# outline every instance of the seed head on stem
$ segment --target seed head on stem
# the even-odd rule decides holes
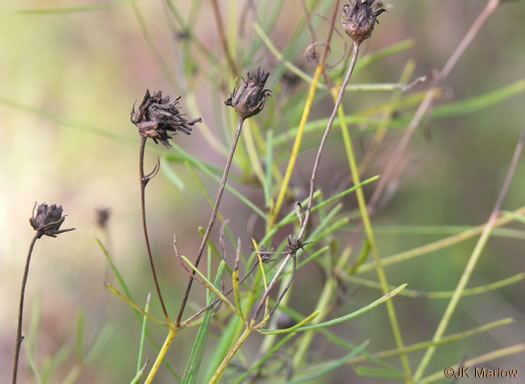
[[[58,234],[74,230],[74,228],[59,230],[66,217],[63,213],[62,207],[54,204],[50,206],[44,203],[39,205],[35,213],[35,209],[38,203],[35,203],[31,217],[29,221],[31,225],[36,232],[30,244],[21,285],[18,319],[17,334],[15,348],[15,352],[12,377],[12,384],[16,384],[17,380],[18,366],[21,344],[24,338],[22,335],[23,311],[24,307],[25,289],[27,283],[31,258],[36,241],[45,235],[51,237],[57,237]]]
[[[179,97],[175,99],[171,100],[169,96],[163,97],[161,91],[156,92],[152,96],[148,89],[141,104],[136,111],[134,105],[131,112],[131,122],[137,126],[140,137],[142,137],[139,154],[139,173],[141,189],[141,208],[143,229],[148,257],[152,273],[155,286],[164,315],[169,324],[171,322],[162,295],[152,255],[148,233],[146,219],[145,190],[148,183],[159,171],[160,164],[158,161],[152,172],[148,174],[144,174],[144,155],[147,138],[151,138],[156,144],[161,143],[167,148],[172,147],[168,140],[173,139],[173,135],[180,131],[188,135],[191,134],[192,126],[201,120],[200,118],[188,120],[180,111],[178,107]]]
[[[169,141],[173,135],[180,131],[190,136],[194,124],[201,122],[201,118],[187,120],[178,107],[180,97],[170,100],[169,96],[163,97],[161,90],[151,95],[148,89],[141,104],[136,111],[134,105],[131,114],[131,120],[137,127],[141,136],[152,139],[157,145],[159,141],[167,148],[171,147]]]
[[[360,44],[366,39],[370,38],[376,23],[380,23],[376,18],[385,11],[382,7],[380,1],[370,0],[352,0],[350,3],[343,6],[343,28],[356,44]]]
[[[240,119],[244,120],[259,113],[264,107],[266,97],[272,92],[267,89],[264,89],[265,84],[270,72],[265,72],[259,68],[254,73],[247,72],[247,78],[239,88],[233,90],[232,94],[225,102],[225,104],[234,108],[239,116]]]
[[[234,89],[231,95],[225,102],[226,105],[233,107],[236,111],[239,117],[231,148],[225,166],[221,182],[208,224],[204,235],[201,241],[194,264],[196,268],[198,267],[205,247],[216,219],[218,211],[220,205],[235,152],[242,129],[244,120],[261,112],[265,104],[266,98],[271,92],[264,87],[270,73],[258,68],[255,73],[248,73],[247,78],[238,89]],[[190,276],[178,315],[175,322],[176,327],[180,324],[194,279],[195,275],[194,269]]]

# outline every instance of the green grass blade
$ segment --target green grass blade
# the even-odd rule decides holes
[[[63,8],[41,9],[37,9],[19,10],[14,13],[18,15],[33,16],[40,16],[57,15],[79,13],[91,12],[96,11],[102,11],[107,9],[114,8],[126,5],[137,0],[118,0],[114,1],[109,1],[104,3],[84,6]]]
[[[140,339],[138,356],[137,363],[137,375],[142,374],[140,373],[144,371],[144,366],[142,363],[143,357],[143,353],[145,337],[147,329],[147,316],[143,316],[142,323]],[[144,310],[147,314],[149,312],[149,308],[151,295],[152,294],[148,293],[145,305]]]
[[[84,313],[81,309],[77,312],[76,327],[75,349],[76,351],[76,358],[78,362],[83,362],[84,358]]]
[[[385,302],[389,300],[401,292],[408,284],[403,284],[387,294],[370,304],[356,311],[341,317],[328,321],[314,325],[307,326],[299,328],[294,332],[301,332],[318,329],[329,327],[342,323],[357,317],[367,312]]]
[[[138,384],[140,380],[146,369],[147,365],[146,363],[145,363],[136,374],[134,378],[131,380],[130,384]]]
[[[86,364],[92,364],[102,353],[109,342],[112,335],[114,331],[114,326],[109,324],[105,324],[97,336],[96,339],[91,348],[88,352],[85,358]]]
[[[467,99],[434,108],[431,114],[433,119],[470,114],[476,112],[483,110],[489,107],[502,102],[507,99],[525,91],[525,80],[521,80],[507,86]]]
[[[33,354],[37,345],[40,328],[40,324],[42,308],[41,300],[39,296],[37,296],[34,301],[32,308],[31,315],[29,336],[27,341],[28,349],[31,354]]]
[[[221,178],[214,173],[209,168],[199,161],[188,155],[179,147],[174,144],[174,147],[184,155],[183,159],[188,161],[190,165],[195,167],[200,170],[219,184],[221,183]],[[263,211],[256,206],[248,199],[237,190],[227,183],[225,188],[235,196],[242,202],[265,220],[266,217]],[[173,156],[172,154],[168,154],[166,157],[167,160],[172,161],[181,161],[180,157]]]
[[[355,66],[354,73],[356,73],[362,70],[370,65],[392,56],[393,56],[406,51],[412,48],[415,44],[414,39],[408,39],[397,42],[378,51],[364,56],[359,59]]]
[[[182,180],[172,168],[168,162],[165,155],[161,159],[161,169],[164,174],[171,183],[177,187],[180,191],[185,192],[186,192],[186,189],[183,181]]]
[[[133,301],[133,298],[120,272],[114,263],[112,258],[104,246],[100,239],[96,238],[96,240],[107,260],[124,293],[129,300]],[[180,376],[175,370],[171,363],[164,359],[163,363],[175,379],[180,383]],[[147,336],[149,341],[154,348],[156,352],[160,352],[160,346],[153,338],[149,331],[147,331]],[[139,322],[141,321],[141,316],[137,311],[133,311],[136,315]]]
[[[205,377],[207,379],[203,382],[208,382],[215,372],[220,365],[226,355],[240,335],[244,324],[240,317],[235,316],[228,324],[219,341],[218,345],[215,346],[215,351],[208,364]]]
[[[302,375],[288,382],[288,384],[296,384],[305,382],[329,374],[343,366],[351,359],[356,356],[360,354],[368,345],[370,341],[365,341],[355,349],[351,352],[346,355],[342,358],[325,365],[324,368],[316,368],[312,367],[311,371],[315,372],[306,375]]]
[[[49,361],[49,364],[43,369],[42,376],[42,384],[46,384],[50,383],[51,376],[66,360],[69,356],[71,352],[71,348],[67,345],[63,345],[57,352]]]
[[[188,384],[195,383],[197,378],[197,374],[202,360],[204,347],[205,347],[207,339],[209,325],[213,312],[214,308],[212,307],[206,311],[195,340],[184,374],[182,381],[182,384]],[[220,282],[221,282],[225,267],[225,262],[221,260],[217,273],[214,285],[218,289],[220,289]],[[208,293],[207,305],[211,304],[215,299],[217,297],[212,293]]]
[[[266,180],[264,185],[265,187],[264,192],[265,200],[265,204],[266,208],[270,208],[271,204],[273,184],[272,186],[273,178],[272,179],[273,156],[273,132],[271,129],[267,132],[266,149],[266,160],[265,169],[266,167],[265,178]]]
[[[355,368],[355,372],[358,376],[371,378],[384,379],[404,380],[405,378],[404,373],[396,369],[389,368],[375,367],[360,366]]]
[[[462,297],[477,295],[505,287],[521,281],[525,279],[525,273],[519,273],[508,278],[484,285],[472,288],[465,289],[463,293]],[[450,299],[455,291],[438,291],[432,292],[424,291],[420,291],[405,289],[400,295],[414,298],[437,299]],[[341,279],[360,285],[375,289],[381,289],[381,286],[379,282],[361,278],[354,276],[348,276],[342,273]]]

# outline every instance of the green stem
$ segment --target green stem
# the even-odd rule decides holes
[[[432,340],[436,342],[440,340],[446,329],[469,280],[494,227],[494,224],[500,212],[503,201],[509,188],[525,142],[525,128],[522,132],[514,153],[511,163],[504,182],[493,210],[485,227],[475,247],[454,293],[437,328]],[[421,378],[432,357],[436,350],[436,346],[430,346],[427,350],[416,371],[414,377],[417,381]]]
[[[358,188],[356,191],[357,200],[363,223],[368,240],[374,259],[375,266],[380,283],[384,294],[389,293],[389,285],[382,265],[368,213],[367,207],[362,188]],[[356,186],[360,184],[360,178],[354,155],[350,134],[344,120],[344,113],[342,108],[338,110],[340,118],[344,144],[346,151],[352,175],[353,182]],[[398,349],[403,349],[404,345],[393,302],[390,299],[386,304],[389,318],[392,330]],[[410,381],[411,373],[410,365],[406,354],[402,354],[401,359],[408,381]]]

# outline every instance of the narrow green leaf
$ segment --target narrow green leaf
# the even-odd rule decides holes
[[[210,307],[206,312],[198,332],[188,361],[186,367],[182,381],[183,384],[196,383],[198,371],[203,357],[203,351],[207,341],[208,329],[213,312],[213,307]],[[214,284],[217,289],[220,289],[220,285],[226,264],[224,260],[222,260],[219,266]],[[217,296],[209,291],[207,302],[207,305],[211,304]]]
[[[357,375],[364,377],[375,378],[388,379],[405,380],[405,375],[401,372],[399,370],[386,368],[374,367],[360,366],[355,368],[355,371]]]
[[[106,10],[110,8],[114,8],[126,5],[137,0],[116,0],[94,5],[81,6],[77,7],[60,8],[44,9],[32,9],[16,11],[15,14],[19,15],[36,16],[59,15],[64,14],[81,13]]]
[[[147,316],[143,316],[141,330],[140,341],[139,346],[139,350],[137,362],[137,375],[143,371],[143,369],[144,365],[142,364],[143,356],[143,352],[145,337],[147,329]],[[151,296],[151,293],[148,292],[148,294],[146,300],[144,311],[147,313],[149,312],[149,308]]]
[[[172,168],[168,162],[165,155],[161,159],[161,169],[164,174],[172,184],[173,184],[181,191],[186,193],[186,189],[183,181],[182,180]]]
[[[266,152],[265,177],[266,179],[264,192],[265,196],[265,204],[266,208],[269,208],[272,197],[272,188],[273,190],[272,182],[273,180],[271,171],[273,166],[273,130],[270,129],[267,133],[266,148]]]
[[[206,166],[201,162],[196,160],[192,157],[187,155],[181,148],[174,144],[175,149],[182,153],[184,155],[186,155],[183,160],[187,160],[190,165],[195,167],[200,170],[219,184],[221,183],[221,178],[219,177]],[[242,202],[249,207],[256,213],[264,219],[266,218],[264,212],[256,206],[248,199],[237,190],[227,183],[225,188],[235,196]],[[168,154],[165,158],[169,161],[181,161],[181,159],[173,156],[172,154]]]
[[[71,352],[71,348],[67,345],[63,345],[49,361],[49,364],[44,367],[42,374],[42,384],[46,384],[50,383],[50,379],[52,374],[64,363],[69,356]]]
[[[84,313],[81,309],[77,312],[76,327],[76,337],[75,342],[76,358],[78,362],[83,362],[84,356]]]
[[[357,317],[367,312],[385,302],[389,300],[401,292],[408,284],[403,284],[394,290],[385,295],[372,303],[356,311],[341,317],[328,321],[314,325],[307,326],[297,329],[296,332],[301,332],[323,328],[330,327],[347,321]]]
[[[216,370],[220,365],[226,355],[240,335],[244,324],[239,316],[235,316],[228,324],[225,331],[222,332],[219,342],[214,348],[214,352],[208,364],[205,377],[207,378],[204,382],[208,382],[213,375]]]
[[[370,341],[365,341],[355,349],[351,352],[346,355],[342,358],[332,362],[328,364],[323,364],[323,368],[319,367],[317,368],[313,367],[310,370],[314,372],[306,375],[300,375],[296,378],[288,382],[287,384],[296,384],[305,382],[331,373],[343,366],[351,359],[356,356],[360,354],[368,345]]]
[[[136,374],[135,376],[130,383],[131,384],[138,384],[141,378],[145,371],[147,366],[147,362],[144,363],[144,364]]]
[[[100,331],[96,337],[95,341],[90,349],[87,353],[85,360],[86,364],[91,364],[101,355],[109,341],[114,331],[114,326],[110,324],[105,324]]]
[[[463,115],[477,112],[499,103],[509,98],[525,91],[525,80],[520,80],[509,85],[492,91],[463,100],[434,108],[430,116],[437,119],[446,117]]]
[[[29,336],[26,342],[27,343],[29,352],[33,354],[37,344],[39,335],[40,327],[41,314],[42,308],[40,296],[37,296],[34,301],[32,307],[31,315]]]
[[[133,301],[133,298],[120,272],[113,261],[112,257],[108,252],[103,244],[100,239],[96,238],[98,244],[105,256],[125,295],[129,300]],[[168,369],[171,374],[179,383],[180,377],[177,373],[173,367],[171,363],[164,359],[163,363]],[[160,352],[160,347],[158,343],[154,339],[149,331],[147,331],[146,335],[151,344],[154,348],[156,352]],[[138,321],[141,322],[141,317],[138,311],[134,311]]]

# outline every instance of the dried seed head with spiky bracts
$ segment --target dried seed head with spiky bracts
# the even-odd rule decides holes
[[[346,33],[351,37],[355,44],[360,44],[371,36],[375,25],[378,22],[377,17],[385,11],[382,7],[380,1],[370,0],[352,0],[350,3],[343,6],[343,27]]]
[[[266,98],[270,93],[271,91],[267,89],[264,89],[265,83],[269,75],[269,74],[258,68],[254,74],[247,72],[247,78],[239,88],[240,89],[234,89],[231,96],[225,101],[225,104],[234,108],[239,116],[242,120],[246,119],[259,113],[263,109]]]
[[[161,91],[156,92],[152,97],[148,89],[141,104],[136,111],[134,105],[131,114],[131,120],[137,127],[141,136],[153,139],[157,145],[159,141],[168,148],[172,147],[169,142],[173,135],[180,131],[190,136],[194,124],[201,122],[201,118],[189,120],[182,114],[181,114],[177,106],[181,97],[171,100],[169,96],[163,97]]]
[[[54,204],[50,206],[44,203],[39,205],[35,217],[35,209],[37,205],[36,202],[33,211],[32,216],[29,221],[34,230],[38,232],[38,238],[40,238],[44,235],[52,237],[56,237],[58,234],[74,230],[74,228],[62,230],[60,228],[66,217],[62,215],[63,211],[62,207]]]

